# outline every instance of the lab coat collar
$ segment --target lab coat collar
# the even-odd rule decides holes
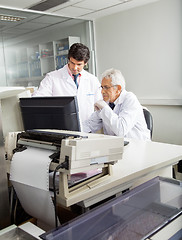
[[[77,89],[75,84],[73,80],[74,80],[74,77],[73,77],[71,72],[68,66],[68,64],[67,64],[62,68],[57,71],[62,70],[60,71],[64,71],[62,73],[62,77],[63,81],[64,81],[72,85],[73,86],[75,86],[75,88],[78,92],[79,91],[81,83],[81,79],[86,77],[85,71],[86,72],[84,69],[80,72],[79,80],[78,78],[79,85],[78,89]]]
[[[66,66],[68,73],[72,78],[73,79],[74,79],[73,75],[68,66],[68,64],[66,64]],[[80,75],[78,76],[82,76],[83,70],[79,73]]]
[[[124,91],[123,89],[119,96],[115,101],[114,103],[115,105],[120,104],[122,104],[125,98],[125,96],[127,93],[127,92],[124,88]]]
[[[68,67],[68,64],[67,64],[62,68],[57,71],[63,71],[62,74],[62,79],[70,84],[75,86],[76,88],[76,86],[73,80],[74,80],[74,79],[71,72]],[[87,72],[83,69],[80,73],[81,77],[81,78],[79,79],[80,81],[82,77],[83,78],[85,78],[86,74],[84,73]],[[79,83],[80,86],[81,80]],[[79,91],[79,88],[78,89]]]
[[[68,69],[69,69],[67,65],[63,66],[65,67],[59,69],[58,71],[57,69],[58,73],[60,70],[61,75],[61,77],[64,81],[71,82],[73,82],[70,80],[74,79],[71,77],[73,76],[69,74]]]

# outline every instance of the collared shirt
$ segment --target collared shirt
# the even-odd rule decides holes
[[[67,69],[70,76],[71,76],[73,80],[74,82],[74,77],[72,73],[69,68],[68,64],[66,65],[67,67]],[[80,71],[78,78],[77,79],[78,86],[80,83],[81,75],[82,75]]]
[[[95,132],[100,130],[103,126],[104,134],[120,136],[128,138],[132,138],[144,140],[150,140],[150,132],[147,127],[143,112],[143,109],[136,96],[132,92],[128,92],[125,90],[123,90],[120,95],[115,101],[115,106],[113,110],[108,106],[105,106],[102,110],[94,112],[89,119],[84,122],[83,128],[85,132]]]

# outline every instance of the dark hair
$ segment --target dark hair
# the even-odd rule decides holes
[[[74,43],[70,48],[68,54],[68,59],[72,58],[71,57],[78,61],[84,61],[84,63],[87,63],[90,57],[90,52],[87,46],[86,46],[81,43]]]

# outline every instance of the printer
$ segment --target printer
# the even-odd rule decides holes
[[[116,163],[122,159],[124,141],[122,137],[110,136],[99,134],[87,133],[62,130],[28,130],[16,134],[17,137],[13,136],[8,139],[9,142],[16,140],[16,147],[13,151],[13,153],[25,151],[27,147],[44,149],[54,151],[49,157],[51,160],[49,171],[54,171],[56,168],[59,173],[59,190],[57,194],[57,201],[62,205],[68,207],[74,204],[80,203],[89,198],[93,198],[92,203],[93,204],[107,197],[108,197],[107,186],[108,179],[112,177],[111,165]],[[71,175],[72,177],[79,173],[88,173],[90,172],[95,173],[91,177],[86,175],[74,184],[70,184]],[[7,155],[11,155],[12,149],[8,148]],[[97,194],[101,194],[102,193],[104,194],[97,199]],[[10,146],[15,146],[11,142]],[[111,195],[114,195],[111,190]]]

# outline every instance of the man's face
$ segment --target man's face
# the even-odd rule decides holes
[[[103,98],[104,101],[109,102],[113,102],[119,97],[120,93],[120,87],[119,85],[113,86],[111,83],[112,80],[108,78],[103,78],[102,81],[101,88],[102,86],[102,91],[101,91]]]
[[[68,62],[68,66],[71,72],[71,73],[75,75],[80,73],[83,69],[83,68],[85,65],[84,61],[78,61],[71,57]]]

